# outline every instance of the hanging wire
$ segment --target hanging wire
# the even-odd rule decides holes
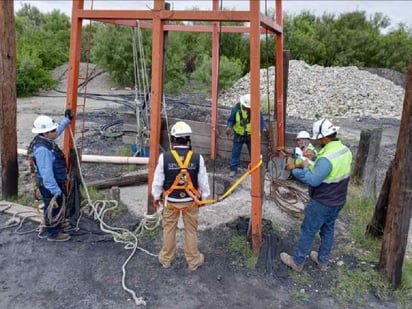
[[[150,99],[149,82],[147,74],[147,68],[145,58],[142,33],[139,20],[136,20],[136,27],[132,27],[133,51],[134,75],[134,81],[135,85],[134,89],[135,93],[135,108],[137,132],[136,137],[136,151],[135,155],[142,153],[148,143],[148,129],[149,125],[148,121],[149,117],[149,105]]]

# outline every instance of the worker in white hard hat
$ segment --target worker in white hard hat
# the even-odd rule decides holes
[[[208,176],[203,156],[191,150],[191,139],[192,131],[190,126],[182,120],[172,126],[170,136],[171,134],[172,149],[168,152],[160,154],[156,168],[152,185],[152,193],[155,209],[160,206],[162,196],[164,205],[163,212],[163,245],[158,258],[164,268],[170,268],[176,255],[176,233],[177,225],[180,214],[182,214],[183,218],[185,234],[184,251],[189,270],[194,271],[200,267],[204,262],[204,255],[198,250],[197,235],[199,208],[198,200],[206,200],[210,193]]]
[[[322,148],[318,153],[314,165],[309,165],[307,161],[303,161],[304,169],[293,169],[292,172],[295,178],[308,185],[310,198],[305,208],[305,213],[303,221],[301,225],[298,246],[294,254],[290,255],[284,252],[280,254],[281,261],[296,271],[301,271],[305,262],[306,256],[310,255],[311,260],[318,266],[321,271],[326,271],[328,268],[329,257],[333,244],[335,222],[346,201],[352,161],[352,154],[349,148],[342,143],[337,137],[339,127],[334,125],[329,119],[322,119],[315,122],[313,126],[313,134],[312,139],[317,140]],[[315,237],[318,232],[320,236],[320,245],[317,251],[310,251]]]
[[[278,151],[279,150],[292,157],[292,160],[288,160],[286,167],[286,170],[290,171],[294,168],[302,168],[303,166],[302,164],[304,160],[308,159],[312,161],[316,160],[317,150],[310,141],[310,134],[306,131],[300,131],[296,137],[296,143],[297,147],[290,148],[282,147],[278,147]]]
[[[242,149],[244,144],[246,144],[250,157],[251,153],[251,128],[250,121],[251,99],[250,94],[246,94],[240,96],[239,100],[240,102],[234,105],[231,110],[231,113],[227,121],[226,136],[233,136],[233,140],[232,153],[230,164],[230,175],[231,177],[235,176],[238,170]],[[265,122],[262,114],[260,111],[261,133],[265,130]]]
[[[65,204],[66,194],[67,168],[64,154],[55,141],[64,131],[69,124],[74,115],[70,109],[65,110],[65,117],[58,125],[51,117],[44,115],[39,116],[35,119],[32,133],[36,134],[29,146],[28,153],[31,169],[35,176],[35,181],[42,198],[44,204],[43,209],[44,220],[39,236],[43,238],[43,231],[48,241],[66,241],[70,239],[70,235],[64,232],[71,227],[68,221],[65,220],[65,210],[63,206]]]

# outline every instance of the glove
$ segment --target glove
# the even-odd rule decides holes
[[[229,137],[233,136],[234,132],[232,128],[231,127],[227,127],[225,132],[228,137]]]
[[[70,108],[65,110],[65,114],[64,114],[66,118],[69,118],[67,119],[72,120],[74,117],[74,113],[72,113],[72,111]]]
[[[294,164],[288,163],[285,168],[285,170],[290,171],[295,168]]]

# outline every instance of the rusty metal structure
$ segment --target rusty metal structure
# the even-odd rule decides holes
[[[250,77],[252,141],[260,141],[260,65],[261,61],[260,40],[262,34],[269,33],[276,35],[276,48],[273,52],[276,59],[276,109],[274,117],[276,119],[277,145],[284,145],[283,69],[282,0],[273,0],[275,7],[275,20],[260,12],[260,1],[249,0],[249,10],[239,11],[219,10],[219,0],[212,0],[212,10],[170,10],[165,0],[154,0],[151,9],[141,10],[106,10],[84,9],[84,0],[74,0],[72,4],[70,49],[69,60],[69,71],[66,107],[76,112],[78,108],[78,89],[83,21],[97,21],[134,27],[137,20],[152,30],[151,102],[150,119],[150,147],[148,193],[148,213],[153,213],[152,198],[149,194],[158,157],[161,128],[160,118],[163,94],[165,32],[173,31],[211,32],[212,37],[212,67],[211,140],[210,144],[212,160],[216,158],[217,149],[216,142],[218,86],[219,32],[236,32],[249,34],[250,42]],[[262,168],[258,168],[251,175],[251,242],[255,252],[260,249],[262,242]],[[261,150],[260,143],[253,143],[251,154],[251,165],[254,166],[260,162],[261,156]],[[64,152],[67,158],[74,145],[69,132],[66,131],[64,137]],[[171,21],[200,21],[211,22],[210,26],[167,24]],[[220,26],[220,22],[244,22],[246,26]],[[71,129],[75,133],[75,121],[71,122]]]

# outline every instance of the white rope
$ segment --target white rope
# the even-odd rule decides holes
[[[142,297],[137,297],[134,291],[127,287],[125,282],[126,276],[126,266],[137,250],[137,249],[150,255],[155,257],[158,256],[138,246],[138,239],[136,235],[127,229],[109,226],[103,219],[107,211],[113,210],[118,207],[118,202],[115,200],[97,200],[92,203],[81,169],[79,156],[72,130],[69,131],[74,142],[74,148],[76,155],[77,164],[79,169],[79,173],[87,198],[85,202],[87,207],[91,208],[90,212],[94,217],[94,219],[99,221],[100,225],[100,229],[104,232],[112,235],[115,242],[125,244],[124,249],[132,249],[131,253],[122,266],[122,286],[124,290],[131,294],[137,306],[138,305],[146,305],[146,303]],[[141,236],[144,230],[154,230],[160,223],[161,218],[160,213],[160,208],[156,213],[152,215],[145,214],[144,218],[136,229],[138,236]]]

